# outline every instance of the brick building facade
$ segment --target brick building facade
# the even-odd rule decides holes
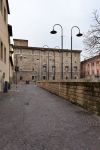
[[[91,79],[99,78],[100,80],[100,54],[98,55],[93,57],[89,59],[85,60],[81,62],[81,74],[82,78],[86,78]]]
[[[56,49],[51,48],[47,48],[41,47],[43,48],[37,47],[29,47],[28,45],[28,41],[26,40],[18,39],[14,39],[14,51],[15,67],[18,71],[14,73],[15,78],[16,80],[16,73],[17,75],[17,79],[18,81],[23,80],[21,81],[31,80],[29,81],[36,80],[60,80],[61,78],[61,66],[62,60],[61,61],[62,51],[61,49],[54,48]],[[71,55],[70,50],[64,49],[63,52],[63,79],[65,80],[70,78],[71,74],[70,70],[71,66]],[[72,50],[73,70],[73,78],[80,78],[80,52],[82,52],[78,50],[74,50],[73,52]]]

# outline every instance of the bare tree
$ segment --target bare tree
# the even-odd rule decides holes
[[[97,10],[93,12],[93,15],[94,25],[91,25],[90,30],[86,33],[87,34],[83,36],[85,37],[83,42],[84,42],[86,49],[85,48],[85,53],[87,53],[89,55],[95,56],[94,55],[99,53],[100,51],[100,18],[97,12]]]

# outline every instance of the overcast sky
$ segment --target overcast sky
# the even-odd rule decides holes
[[[54,24],[61,24],[63,28],[64,32],[64,48],[66,49],[70,49],[70,43],[71,27],[74,26],[78,26],[80,29],[82,33],[86,33],[93,22],[93,14],[92,14],[94,10],[98,10],[98,13],[100,13],[100,0],[9,0],[10,12],[9,19],[9,23],[12,24],[13,28],[13,38],[20,38],[29,40],[29,46],[39,47],[43,47],[43,45],[47,45],[52,48],[57,46],[61,47],[60,34],[61,36],[61,31],[59,25],[54,28],[59,32],[55,35],[51,35],[50,32],[51,31]],[[79,38],[75,36],[77,34],[78,30],[74,28],[73,31],[73,49],[83,49],[83,37]]]

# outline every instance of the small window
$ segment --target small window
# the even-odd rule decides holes
[[[4,20],[6,24],[6,18],[7,20],[6,14],[7,16],[6,12],[7,14],[5,7],[4,8]]]
[[[2,61],[3,59],[3,43],[1,41],[1,53],[0,51],[1,56],[0,57]]]
[[[32,80],[36,79],[34,78],[36,77],[32,76]]]
[[[22,78],[24,77],[20,76],[20,80],[24,79]]]
[[[99,70],[97,70],[97,76],[99,76]]]
[[[69,68],[69,66],[65,66],[65,69]]]
[[[66,79],[68,79],[68,76],[66,76]]]
[[[2,74],[3,80],[5,77],[5,72],[3,72],[3,76]]]
[[[4,63],[6,63],[6,48],[4,48]]]
[[[97,61],[96,64],[99,65],[99,61]]]
[[[0,0],[0,10],[2,13],[3,4],[3,0]]]
[[[43,80],[47,79],[45,78],[47,77],[43,76]]]
[[[43,68],[44,71],[46,71],[46,67],[48,67],[44,65]]]
[[[55,80],[55,76],[53,76],[53,80]]]
[[[68,71],[69,70],[69,66],[65,66],[65,70]]]
[[[74,66],[74,70],[77,71],[77,66]]]
[[[88,75],[90,75],[89,71],[88,70]]]
[[[52,66],[52,71],[54,71],[56,67],[54,66]]]

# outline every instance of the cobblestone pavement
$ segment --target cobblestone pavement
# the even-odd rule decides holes
[[[100,150],[100,118],[83,109],[68,102],[63,99],[33,85],[29,84],[30,85],[18,85],[17,91],[13,89],[6,94],[2,94],[2,97],[0,97],[0,150]]]

